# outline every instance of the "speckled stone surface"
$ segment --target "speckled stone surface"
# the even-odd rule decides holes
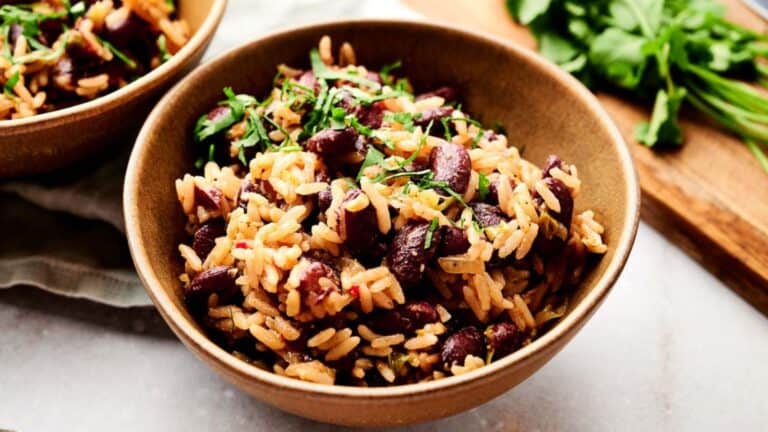
[[[765,430],[768,418],[768,321],[649,227],[642,224],[636,246],[621,279],[598,313],[566,349],[532,378],[496,400],[458,416],[408,428],[415,431],[651,431]],[[0,428],[21,431],[152,431],[265,430],[273,431],[336,430],[340,428],[306,421],[258,403],[225,383],[195,359],[177,340],[153,309],[115,309],[80,300],[66,299],[21,286],[0,293]],[[212,53],[276,27],[333,17],[403,15],[393,1],[357,2],[343,0],[321,4],[307,0],[274,6],[265,1],[233,0]]]

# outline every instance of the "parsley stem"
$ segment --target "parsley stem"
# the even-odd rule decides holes
[[[756,158],[765,172],[768,173],[768,157],[765,152],[758,143],[751,139],[745,137],[745,142],[747,146]]]

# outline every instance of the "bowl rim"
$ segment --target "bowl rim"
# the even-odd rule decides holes
[[[638,230],[640,207],[640,188],[630,151],[616,125],[595,96],[581,82],[536,53],[498,37],[479,31],[416,19],[369,18],[324,21],[276,30],[241,44],[218,55],[212,60],[199,67],[168,92],[152,111],[141,130],[130,158],[125,179],[123,201],[126,230],[130,251],[140,278],[154,304],[177,336],[199,356],[209,358],[223,367],[226,376],[258,381],[262,385],[313,395],[353,399],[375,399],[380,401],[406,396],[413,397],[477,382],[483,382],[502,370],[524,362],[550,348],[586,322],[614,285],[626,263]],[[334,29],[366,25],[418,27],[437,32],[446,32],[503,48],[536,68],[538,72],[560,81],[584,103],[585,109],[605,127],[618,154],[620,166],[627,183],[624,224],[627,228],[614,239],[615,252],[611,261],[595,283],[594,287],[574,308],[571,312],[543,335],[519,350],[491,364],[465,374],[428,382],[375,388],[317,384],[286,377],[260,369],[236,358],[213,342],[202,332],[197,330],[174,305],[169,295],[164,291],[149,259],[137,228],[140,210],[136,197],[138,188],[137,174],[144,150],[149,144],[150,132],[163,113],[165,104],[186,88],[191,86],[208,71],[228,62],[240,52],[275,38],[291,37],[292,33],[300,31],[330,31]]]
[[[123,98],[131,97],[143,92],[146,88],[153,89],[160,85],[162,76],[171,75],[186,65],[195,53],[204,48],[207,42],[215,33],[218,25],[224,14],[228,0],[213,0],[208,13],[200,26],[187,43],[169,60],[125,86],[97,98],[68,107],[28,117],[18,119],[0,120],[0,133],[17,132],[34,129],[41,127],[49,128],[68,123],[76,119],[93,116],[122,103]]]

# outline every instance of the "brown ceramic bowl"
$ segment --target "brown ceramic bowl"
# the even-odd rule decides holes
[[[432,24],[400,21],[350,21],[323,24],[275,33],[228,52],[193,72],[164,98],[150,116],[140,134],[129,164],[124,197],[127,233],[134,262],[152,300],[178,337],[201,359],[229,382],[264,402],[294,414],[326,422],[349,425],[399,425],[447,416],[489,401],[524,380],[550,360],[585,324],[618,278],[633,243],[638,222],[639,190],[630,154],[617,129],[590,92],[570,76],[530,52],[492,38]],[[607,228],[605,237],[610,249],[578,290],[566,316],[551,330],[523,349],[474,372],[433,382],[384,388],[360,388],[320,385],[286,378],[259,369],[235,358],[209,340],[184,308],[177,276],[184,270],[176,246],[185,239],[183,214],[176,199],[174,180],[193,169],[192,132],[196,118],[220,100],[223,86],[261,96],[270,90],[276,64],[307,66],[308,51],[327,33],[337,42],[351,41],[361,64],[377,67],[402,58],[402,75],[410,77],[416,89],[427,90],[446,84],[458,85],[467,111],[488,123],[499,119],[507,128],[510,142],[524,148],[524,156],[541,165],[552,152],[577,165],[584,185],[576,207],[594,209]]]
[[[23,119],[9,120],[0,120],[0,178],[48,172],[85,158],[116,143],[127,132],[137,129],[162,93],[198,64],[213,36],[225,10],[227,0],[179,0],[178,7],[180,17],[188,22],[193,34],[189,42],[166,63],[123,88],[93,100],[66,108]]]

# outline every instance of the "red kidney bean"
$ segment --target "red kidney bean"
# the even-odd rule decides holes
[[[312,70],[307,70],[300,75],[297,81],[302,86],[313,90],[315,94],[319,92],[320,87],[318,82]]]
[[[558,168],[563,169],[563,162],[558,156],[554,155],[549,155],[542,170],[542,174],[543,178],[551,177],[550,171],[554,168]]]
[[[445,107],[434,108],[423,111],[419,117],[414,119],[414,125],[421,126],[424,131],[432,123],[430,130],[430,135],[439,137],[444,135],[445,131],[441,121],[442,118],[451,116],[454,110],[452,107],[444,106]]]
[[[317,182],[321,182],[330,184],[332,180],[328,172],[327,168],[323,165],[319,165],[317,169],[317,171],[315,175],[315,181]]]
[[[377,101],[370,105],[359,105],[355,113],[357,118],[360,123],[373,129],[377,129],[381,127],[383,120],[385,107],[383,102]]]
[[[375,82],[379,84],[383,84],[382,83],[381,79],[380,74],[374,71],[368,71],[366,75],[366,78],[371,81]]]
[[[301,275],[299,289],[306,297],[309,303],[315,305],[319,303],[333,291],[340,291],[341,284],[338,273],[330,266],[324,263],[317,261],[311,261]],[[319,281],[323,278],[327,279],[331,283],[325,287]]]
[[[410,334],[422,328],[427,324],[434,323],[439,321],[439,315],[435,307],[427,301],[417,301],[403,305],[391,310],[383,310],[376,313],[371,316],[368,325],[375,332],[382,335],[387,335],[399,333]]]
[[[484,137],[488,142],[492,142],[498,139],[498,134],[493,130],[486,130],[483,135],[483,139]]]
[[[358,138],[358,132],[353,128],[349,127],[344,129],[326,129],[319,132],[312,136],[307,142],[307,149],[312,152],[316,153],[322,157],[330,157],[337,156],[354,151],[356,142]]]
[[[11,47],[15,46],[17,40],[23,33],[23,29],[21,25],[17,24],[13,24],[9,27],[8,34],[11,50],[14,49]]]
[[[213,219],[201,225],[195,233],[192,247],[201,260],[205,260],[206,258],[214,247],[216,238],[224,236],[226,233],[226,228],[223,219]]]
[[[447,86],[444,86],[430,92],[425,93],[421,94],[416,97],[416,101],[425,99],[436,96],[441,97],[447,102],[456,101],[457,99],[457,92],[455,88]]]
[[[352,189],[346,193],[345,197],[339,210],[338,225],[338,233],[343,242],[344,246],[354,255],[361,254],[365,254],[370,247],[375,243],[378,237],[378,224],[375,210],[371,204],[360,211],[354,212],[349,211],[344,208],[344,203],[348,202],[358,197],[363,192],[358,189]]]
[[[222,192],[218,188],[214,187],[203,189],[195,185],[194,191],[195,205],[201,206],[207,210],[215,211],[220,210],[223,197]]]
[[[407,333],[411,333],[422,328],[427,324],[439,322],[440,318],[436,308],[433,305],[426,301],[416,301],[403,305],[398,309],[405,324],[404,329]]]
[[[560,213],[549,210],[550,215],[555,219],[564,225],[566,229],[570,229],[574,206],[574,202],[571,190],[559,179],[549,177],[543,179],[544,182],[560,203]],[[536,192],[533,197],[540,203],[541,199]]]
[[[332,202],[332,191],[330,186],[318,193],[318,207],[321,212],[325,212],[330,206]]]
[[[574,205],[572,194],[569,188],[558,179],[546,176],[543,180],[550,190],[555,196],[560,204],[560,212],[558,213],[548,208],[541,218],[539,233],[533,246],[538,253],[546,257],[555,255],[560,253],[565,246],[567,239],[567,234],[565,238],[556,235],[561,232],[560,224],[565,227],[566,233],[570,232],[570,227],[572,220]],[[536,192],[533,195],[535,201],[541,206],[543,200]]]
[[[99,48],[93,45],[85,39],[83,39],[76,42],[67,43],[66,50],[67,55],[72,58],[79,69],[89,69],[101,63],[102,59],[99,53]]]
[[[443,226],[441,229],[441,240],[437,252],[438,256],[444,256],[459,255],[464,253],[469,249],[470,245],[465,232],[457,227],[449,226]]]
[[[123,48],[134,45],[136,41],[141,39],[141,36],[149,30],[145,22],[140,19],[133,14],[124,15],[116,14],[105,22],[103,33],[103,37],[111,43],[118,47]]]
[[[524,333],[520,331],[514,323],[510,322],[501,322],[489,326],[485,332],[486,339],[488,344],[488,349],[493,351],[495,359],[503,357],[519,349],[526,337]]]
[[[54,65],[53,74],[56,79],[53,81],[55,85],[64,90],[74,90],[76,86],[75,69],[72,59],[66,56],[62,56]]]
[[[435,257],[440,240],[440,230],[433,231],[430,247],[425,249],[426,236],[429,231],[430,224],[425,222],[410,222],[398,231],[391,243],[387,260],[390,270],[404,287],[410,287],[415,285],[420,281],[428,263]]]
[[[245,197],[245,194],[250,193],[257,193],[274,202],[280,199],[279,195],[272,186],[269,181],[259,179],[254,182],[247,180],[243,180],[237,199],[238,207],[247,210],[247,205],[248,201]]]
[[[476,218],[484,228],[498,225],[507,219],[506,216],[499,207],[493,205],[482,203],[474,203],[470,204]]]
[[[476,327],[466,327],[448,336],[440,349],[440,356],[443,367],[447,372],[455,364],[463,365],[466,357],[472,355],[477,357],[484,358],[486,353],[486,348],[483,336]]]
[[[238,292],[238,288],[235,282],[234,272],[233,267],[225,266],[217,266],[204,271],[196,275],[184,289],[185,300],[191,308],[198,312],[206,307],[208,298],[212,294],[217,294],[219,298],[219,304],[226,304]]]
[[[349,114],[353,114],[360,124],[376,129],[380,128],[383,121],[385,105],[381,100],[368,105],[363,104],[354,99],[354,97],[347,91],[345,90],[340,93],[340,100],[339,105]]]
[[[460,194],[466,192],[469,182],[471,174],[471,160],[468,151],[461,145],[445,142],[434,148],[430,155],[430,165],[433,172],[435,181],[439,181],[446,182],[451,189]]]
[[[384,335],[389,335],[399,333],[404,333],[403,326],[401,321],[402,317],[397,309],[385,310],[378,311],[371,315],[370,316],[367,324],[370,329],[379,334]]]
[[[250,193],[257,193],[257,189],[251,181],[247,180],[243,180],[239,191],[237,199],[237,203],[238,207],[243,209],[243,210],[247,211],[247,207],[248,201],[245,196],[245,194]]]
[[[489,204],[496,205],[499,203],[498,198],[498,192],[499,180],[493,180],[489,185],[489,191],[484,201]],[[509,183],[512,190],[516,185],[515,181],[509,177]]]
[[[59,18],[57,19],[48,19],[44,20],[39,23],[40,35],[39,33],[40,42],[50,47],[59,37],[63,33],[64,27],[67,23],[65,18]],[[21,3],[30,3],[25,1]]]

